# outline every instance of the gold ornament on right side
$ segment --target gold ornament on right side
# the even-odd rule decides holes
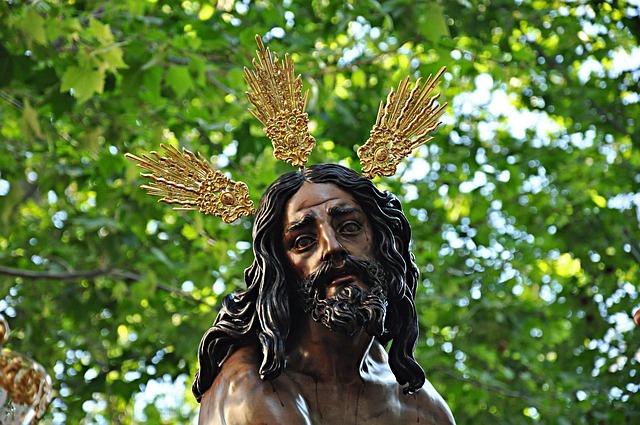
[[[439,80],[446,68],[442,67],[435,77],[429,76],[422,87],[420,78],[412,89],[409,88],[409,77],[405,78],[400,84],[396,92],[392,88],[388,96],[386,104],[381,101],[376,122],[366,143],[358,149],[357,154],[362,165],[362,175],[370,179],[378,175],[391,176],[395,174],[398,164],[416,148],[432,139],[428,134],[436,129],[440,123],[438,119],[442,116],[447,103],[436,105],[439,94],[432,95],[433,90],[439,85]]]

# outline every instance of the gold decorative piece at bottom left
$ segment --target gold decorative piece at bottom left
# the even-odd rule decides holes
[[[243,216],[255,213],[254,205],[249,196],[247,185],[242,182],[235,182],[216,170],[199,154],[197,158],[191,151],[183,148],[182,153],[172,146],[161,145],[167,155],[163,157],[154,151],[150,151],[155,160],[143,154],[141,158],[128,153],[124,156],[137,162],[140,167],[153,173],[140,175],[154,180],[152,184],[140,186],[152,195],[162,196],[159,202],[177,205],[176,210],[197,210],[202,213],[215,215],[230,223]]]
[[[33,424],[44,415],[52,399],[52,379],[40,364],[25,356],[7,349],[2,349],[2,345],[7,338],[9,333],[8,323],[0,314],[0,425],[28,425]]]

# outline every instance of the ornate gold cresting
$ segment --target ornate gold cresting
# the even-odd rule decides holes
[[[274,156],[278,159],[289,163],[294,166],[303,167],[315,145],[315,140],[310,134],[308,127],[308,114],[305,112],[308,94],[308,90],[302,96],[302,84],[300,74],[296,77],[294,71],[294,65],[288,53],[283,61],[279,61],[277,55],[272,58],[270,50],[264,46],[260,37],[257,34],[255,38],[258,45],[257,58],[252,61],[255,71],[244,68],[246,81],[252,91],[247,93],[248,98],[254,107],[251,112],[264,126],[265,131],[274,146]]]
[[[52,395],[52,382],[50,377],[43,367],[33,360],[19,353],[6,349],[1,348],[8,337],[9,327],[4,317],[0,314],[0,423],[4,425],[18,424],[22,425],[33,424],[44,415],[51,401]]]
[[[395,174],[398,163],[412,152],[417,147],[431,140],[427,135],[436,129],[440,123],[438,120],[442,115],[447,104],[436,105],[439,94],[432,96],[432,92],[439,84],[439,80],[446,68],[442,67],[435,77],[429,76],[422,87],[419,78],[412,90],[409,89],[409,76],[401,82],[396,92],[392,88],[387,98],[386,105],[381,102],[376,122],[366,143],[358,149],[357,153],[362,165],[362,172],[365,177],[372,178],[378,175],[390,176]]]
[[[308,115],[305,111],[308,91],[302,94],[301,76],[295,76],[294,65],[288,53],[282,62],[264,46],[260,37],[256,34],[257,58],[252,61],[255,71],[245,68],[245,79],[251,91],[246,93],[254,109],[249,110],[265,127],[265,132],[272,142],[276,158],[297,167],[304,167],[311,152],[315,146],[315,140],[310,134],[308,126]],[[149,194],[161,196],[160,202],[181,205],[177,209],[198,210],[203,213],[216,215],[229,223],[242,216],[255,213],[255,209],[249,197],[246,183],[232,181],[216,170],[200,154],[196,155],[183,148],[182,154],[175,147],[161,145],[168,156],[162,157],[154,151],[155,160],[143,154],[141,158],[131,154],[124,155],[137,162],[139,166],[152,172],[141,176],[153,179],[154,183],[142,186]],[[435,105],[439,95],[432,94],[445,70],[443,66],[434,78],[430,75],[422,86],[420,78],[411,90],[408,77],[402,81],[395,92],[392,87],[385,104],[381,102],[376,122],[366,143],[358,149],[363,175],[369,179],[379,175],[391,176],[395,173],[398,163],[419,146],[431,140],[427,135],[437,128],[446,104]]]
[[[197,210],[202,213],[216,215],[229,224],[242,216],[255,213],[254,205],[249,196],[247,185],[242,182],[236,182],[228,178],[214,168],[201,154],[195,155],[190,151],[183,148],[182,153],[174,147],[161,144],[167,156],[161,156],[156,151],[151,152],[155,159],[143,154],[141,158],[131,154],[124,154],[128,158],[134,160],[140,167],[153,172],[140,174],[144,177],[151,178],[155,182],[140,186],[152,195],[162,196],[159,202],[176,205],[175,210]]]

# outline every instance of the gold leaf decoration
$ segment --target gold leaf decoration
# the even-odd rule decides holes
[[[263,124],[267,135],[272,142],[274,149],[274,155],[277,159],[287,162],[296,167],[303,167],[315,145],[315,140],[310,134],[308,126],[308,115],[305,111],[307,102],[308,90],[302,96],[302,84],[300,75],[295,76],[293,63],[288,53],[283,61],[279,61],[277,56],[272,56],[270,50],[264,46],[259,35],[255,37],[258,45],[257,58],[252,61],[256,71],[252,71],[245,67],[245,79],[251,91],[246,93],[254,108],[249,111]]]
[[[0,314],[0,423],[4,424],[21,423],[19,424],[34,423],[45,414],[52,399],[53,389],[51,377],[43,367],[36,361],[20,353],[2,347],[9,335],[9,327],[5,318]],[[8,398],[9,403],[5,403]]]
[[[429,76],[421,87],[422,78],[418,80],[411,90],[408,76],[400,84],[396,92],[392,88],[387,98],[386,105],[381,102],[376,122],[366,143],[358,149],[357,153],[362,165],[362,174],[369,179],[379,175],[391,176],[396,173],[397,164],[416,148],[432,139],[428,134],[436,129],[440,123],[438,120],[442,115],[447,104],[435,105],[440,94],[432,95],[433,90],[439,85],[439,80],[446,68],[442,67],[435,77]]]
[[[153,179],[152,184],[140,186],[149,194],[163,197],[158,201],[177,206],[175,210],[197,210],[202,213],[215,215],[230,223],[243,216],[255,213],[254,205],[249,196],[247,185],[242,182],[236,182],[228,178],[214,168],[201,154],[197,156],[183,147],[182,153],[172,146],[161,145],[167,156],[162,158],[156,151],[151,152],[155,159],[143,154],[141,158],[131,154],[124,154],[128,158],[133,160],[142,168],[151,171],[151,174],[140,174],[144,177]]]

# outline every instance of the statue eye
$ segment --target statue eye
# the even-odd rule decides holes
[[[359,223],[351,221],[346,223],[340,228],[340,232],[343,234],[354,234],[358,233],[361,229],[362,227]]]
[[[306,236],[301,236],[294,240],[294,248],[298,250],[304,250],[308,248],[313,244],[314,240],[312,237]]]

